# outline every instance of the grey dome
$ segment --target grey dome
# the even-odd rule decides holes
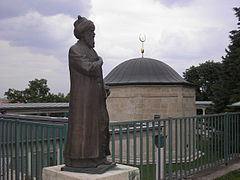
[[[136,85],[157,84],[186,84],[191,85],[190,83],[186,81],[173,69],[168,65],[158,60],[153,59],[149,58],[134,58],[136,59],[131,59],[124,62],[115,67],[104,79],[104,80],[107,85]]]

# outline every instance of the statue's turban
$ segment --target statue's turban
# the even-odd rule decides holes
[[[78,18],[74,23],[74,34],[77,39],[80,39],[83,33],[84,32],[92,28],[95,29],[95,27],[92,21],[88,20],[84,17],[78,16]]]

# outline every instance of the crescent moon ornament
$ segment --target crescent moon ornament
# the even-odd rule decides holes
[[[142,43],[141,51],[142,55],[142,58],[144,58],[144,43],[146,40],[146,35],[144,34],[140,34],[139,37],[139,39]]]
[[[142,43],[146,41],[146,35],[144,34],[140,34],[139,37],[139,39]]]

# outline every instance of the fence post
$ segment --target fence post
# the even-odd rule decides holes
[[[18,180],[19,178],[19,149],[20,151],[19,146],[19,122],[17,121],[15,121],[15,179]]]
[[[229,134],[228,122],[229,120],[227,112],[224,116],[224,162],[226,166],[228,163],[228,132]]]
[[[158,122],[158,135],[155,136],[155,145],[157,149],[156,156],[156,179],[159,180],[164,178],[164,146],[163,141],[164,141],[162,134],[161,124],[162,123]],[[154,115],[154,120],[160,120],[160,115]],[[154,126],[153,128],[155,128]]]

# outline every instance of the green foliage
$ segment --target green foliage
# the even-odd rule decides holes
[[[6,93],[5,91],[4,95],[8,97],[6,98],[11,101],[13,103],[22,102],[26,102],[25,95],[24,97],[24,92],[22,91],[17,90],[13,89],[10,88]]]
[[[198,66],[193,66],[188,69],[184,72],[184,78],[188,81],[193,83],[196,87],[196,100],[210,100],[214,102],[214,107],[213,111],[216,113],[228,111],[230,109],[226,106],[235,102],[240,101],[240,31],[240,27],[238,27],[238,30],[234,30],[230,32],[230,44],[226,50],[226,55],[222,58],[222,62],[218,63],[212,61],[208,61]],[[240,25],[240,7],[238,8],[234,8],[235,14],[238,19],[238,26]]]
[[[218,83],[218,85],[214,87],[216,92],[217,93],[213,96],[213,100],[215,104],[216,112],[228,111],[227,110],[227,105],[231,104],[235,102],[240,101],[240,30],[234,30],[230,32],[230,44],[226,50],[226,55],[223,59],[222,63],[223,67],[223,70],[221,74],[221,79]],[[235,14],[238,19],[238,25],[240,25],[240,8],[234,8]],[[240,27],[237,28],[240,29]]]
[[[31,81],[29,81],[28,88],[22,91],[18,90],[12,89],[11,88],[6,92],[4,94],[7,98],[9,100],[13,103],[18,103],[16,102],[23,103],[34,103],[53,102],[68,102],[69,100],[69,93],[66,97],[63,93],[60,93],[56,94],[50,93],[50,89],[47,84],[47,80],[45,79],[35,79]]]
[[[188,69],[185,71],[183,75],[186,80],[190,82],[196,86],[196,100],[201,101],[207,101],[211,100],[212,95],[213,97],[214,92],[212,88],[212,86],[218,82],[220,77],[219,76],[219,75],[222,70],[222,64],[218,62],[209,61],[205,61],[207,62],[201,64],[198,66],[192,66]]]

